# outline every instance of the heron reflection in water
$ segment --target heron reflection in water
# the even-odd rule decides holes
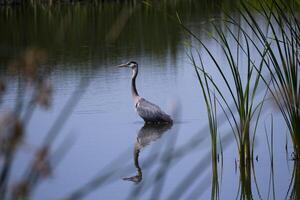
[[[123,180],[132,181],[136,183],[139,183],[142,179],[142,170],[139,164],[139,155],[141,150],[152,142],[156,141],[158,139],[168,130],[172,127],[172,124],[168,123],[164,124],[145,124],[139,131],[136,142],[134,146],[134,164],[136,168],[136,175],[131,177],[124,177]]]

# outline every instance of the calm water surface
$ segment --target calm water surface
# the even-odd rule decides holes
[[[183,21],[205,41],[210,48],[216,48],[215,53],[222,59],[221,51],[201,30],[209,27],[206,22],[222,15],[216,4],[229,10],[232,15],[237,15],[230,8],[231,3],[223,2],[204,4],[196,3],[160,4],[156,5],[160,11],[138,4],[133,4],[73,5],[61,5],[50,9],[39,7],[27,7],[1,8],[0,28],[0,65],[1,75],[9,84],[8,92],[4,98],[4,106],[0,109],[11,108],[15,101],[18,78],[9,74],[7,63],[15,58],[28,47],[36,47],[46,50],[49,60],[41,67],[41,71],[51,71],[49,78],[53,84],[54,94],[52,106],[49,110],[36,109],[31,120],[26,129],[25,145],[19,149],[13,169],[11,184],[21,180],[33,154],[32,150],[40,146],[47,132],[73,92],[77,88],[81,78],[89,79],[90,83],[83,95],[54,142],[53,152],[65,145],[64,141],[71,141],[64,156],[57,163],[50,178],[42,181],[32,194],[32,199],[59,199],[64,198],[81,188],[83,199],[209,199],[211,195],[211,149],[206,110],[197,78],[186,54],[185,41],[191,40],[164,13],[174,15],[176,10],[182,17]],[[271,176],[275,178],[275,193],[278,199],[284,199],[292,173],[293,163],[286,160],[285,146],[284,123],[273,106],[266,106],[258,132],[254,150],[259,159],[254,164],[256,179],[260,193],[257,192],[253,174],[251,185],[254,199],[268,199]],[[166,131],[151,129],[150,140],[140,149],[139,163],[143,173],[143,179],[138,185],[121,178],[135,175],[134,155],[135,143],[145,136],[140,133],[144,123],[135,113],[130,91],[131,70],[127,69],[118,69],[116,65],[132,60],[139,62],[139,74],[137,80],[137,87],[140,95],[157,104],[168,113],[177,112],[174,125]],[[232,199],[239,195],[239,173],[236,167],[238,153],[233,135],[223,117],[220,112],[219,123],[223,149],[223,164],[219,163],[220,199]],[[271,112],[274,118],[275,142],[274,175],[270,175],[271,171],[265,133],[264,125],[269,126]],[[103,183],[103,175],[111,174]],[[167,162],[171,155],[172,160]]]

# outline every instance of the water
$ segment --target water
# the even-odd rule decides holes
[[[15,102],[18,77],[10,75],[8,64],[27,48],[32,47],[43,49],[48,54],[48,60],[39,68],[41,75],[50,74],[48,78],[53,85],[54,96],[51,108],[47,111],[37,107],[26,129],[26,136],[13,165],[10,186],[21,180],[34,154],[34,150],[40,147],[48,131],[74,91],[78,87],[81,77],[90,81],[78,103],[59,132],[53,143],[54,160],[62,155],[55,165],[50,177],[42,180],[32,194],[32,199],[59,199],[64,198],[81,188],[83,199],[158,199],[158,194],[161,199],[209,199],[211,195],[211,170],[210,137],[205,106],[195,72],[186,54],[185,42],[190,40],[175,22],[169,19],[165,13],[172,15],[177,11],[184,22],[202,38],[222,58],[221,52],[201,30],[206,26],[208,21],[222,15],[217,3],[180,3],[176,4],[170,3],[156,5],[158,10],[139,4],[106,3],[98,5],[80,4],[63,4],[49,9],[38,6],[26,7],[1,8],[0,28],[0,51],[1,77],[9,83],[8,91],[4,98],[4,104],[0,109],[12,108]],[[276,197],[281,199],[285,197],[292,173],[293,163],[286,160],[285,145],[284,122],[273,107],[269,105],[262,116],[265,122],[259,126],[254,152],[259,158],[254,163],[255,173],[260,194],[264,200],[268,198],[269,185],[267,181],[274,176]],[[142,148],[139,157],[139,163],[143,173],[143,180],[138,185],[121,178],[135,175],[134,148],[139,133],[144,124],[135,112],[130,91],[131,70],[127,69],[118,69],[116,65],[132,60],[139,62],[139,74],[137,80],[137,85],[140,95],[157,104],[168,113],[173,112],[172,105],[182,112],[176,115],[174,126],[162,133],[152,130],[155,140]],[[220,185],[220,198],[225,199],[233,199],[238,195],[239,175],[236,165],[238,154],[234,138],[223,115],[220,120],[224,164],[219,163]],[[274,114],[275,145],[274,174],[269,175],[271,171],[264,126],[269,126],[270,113]],[[251,184],[254,200],[259,198],[253,176]],[[230,1],[219,2],[222,7],[232,11]],[[106,179],[100,179],[111,172],[114,173]],[[167,162],[170,155],[172,160]]]

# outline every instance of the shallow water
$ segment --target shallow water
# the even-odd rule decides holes
[[[197,78],[193,68],[186,54],[185,42],[190,40],[178,26],[165,15],[166,12],[173,16],[176,10],[181,15],[184,22],[201,37],[210,48],[216,48],[216,53],[222,59],[221,50],[201,31],[211,19],[220,16],[221,12],[216,11],[214,3],[208,4],[195,3],[161,4],[156,5],[160,11],[138,4],[127,4],[110,3],[96,6],[90,5],[62,5],[48,9],[38,7],[29,7],[1,8],[0,26],[2,30],[0,34],[0,49],[1,77],[9,83],[8,93],[4,97],[4,104],[1,108],[3,112],[14,105],[18,77],[10,75],[7,63],[15,58],[28,47],[39,47],[48,53],[48,61],[40,67],[42,75],[50,71],[49,79],[53,85],[54,94],[51,108],[46,111],[39,108],[34,111],[33,116],[26,128],[25,144],[20,147],[16,160],[13,164],[10,186],[21,180],[36,148],[41,145],[47,132],[78,85],[82,77],[89,80],[89,85],[84,89],[84,93],[56,138],[53,146],[54,160],[65,151],[55,151],[65,145],[67,153],[55,164],[51,177],[41,181],[32,194],[32,199],[59,199],[64,198],[81,188],[81,195],[86,199],[211,199],[212,173],[210,138],[206,110]],[[285,126],[277,110],[270,104],[265,108],[256,138],[254,152],[258,159],[254,162],[255,176],[259,193],[256,188],[254,175],[251,182],[253,199],[268,199],[270,177],[274,178],[275,195],[279,199],[285,198],[292,173],[293,163],[287,160],[285,148],[286,143]],[[139,163],[143,173],[143,180],[138,185],[121,178],[135,175],[134,148],[139,133],[144,124],[135,112],[130,91],[131,70],[127,69],[118,69],[116,65],[132,60],[139,62],[139,74],[137,80],[137,87],[140,95],[157,104],[168,113],[174,113],[175,118],[173,126],[163,133],[155,132],[155,128],[151,130],[153,136],[148,145],[142,148],[139,157]],[[219,163],[220,199],[232,199],[239,195],[240,178],[237,167],[238,153],[234,137],[224,117],[220,111],[219,122],[223,151],[223,164]],[[274,175],[270,174],[271,170],[264,126],[269,126],[270,114],[274,117],[275,142]],[[231,4],[224,1],[220,6],[230,10]],[[291,152],[290,141],[287,146]]]

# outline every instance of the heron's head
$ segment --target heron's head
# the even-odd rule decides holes
[[[138,65],[137,62],[133,61],[130,61],[130,62],[123,64],[117,66],[120,67],[128,67],[132,69],[137,69]]]

